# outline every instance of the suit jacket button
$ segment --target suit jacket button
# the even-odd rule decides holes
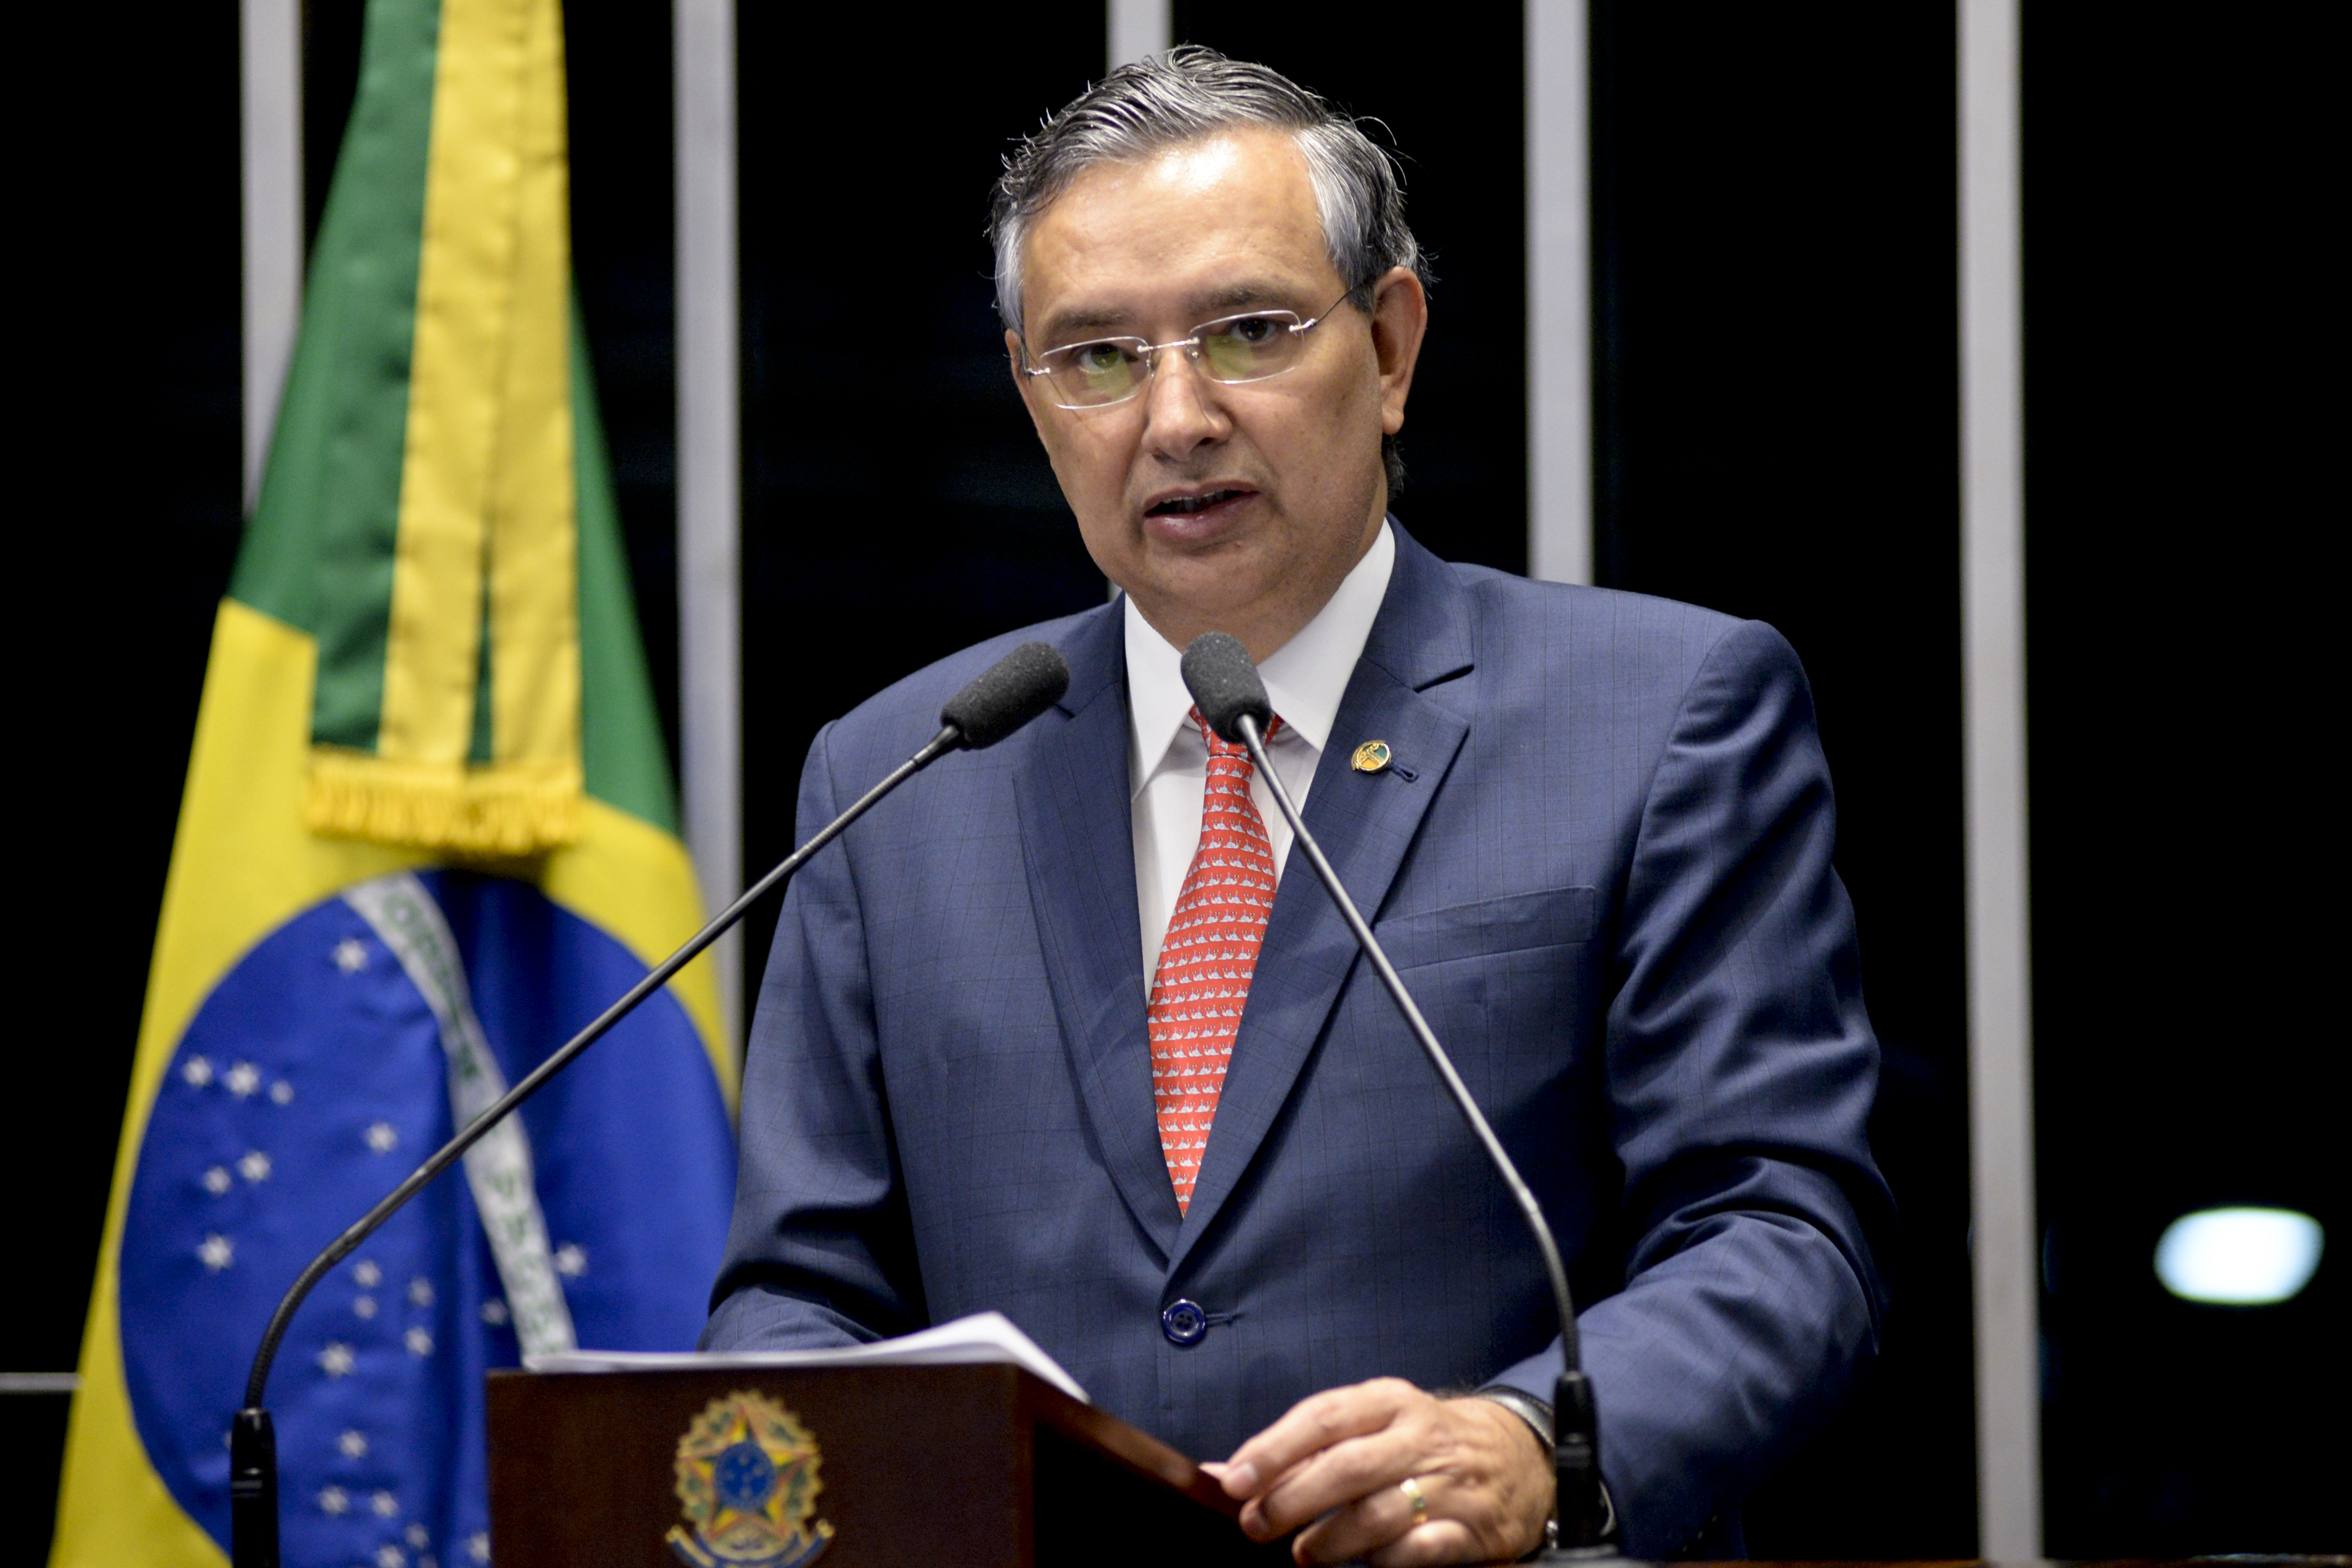
[[[1189,1346],[1199,1342],[1205,1335],[1208,1325],[1206,1313],[1198,1304],[1189,1300],[1180,1300],[1166,1308],[1161,1314],[1162,1332],[1170,1342],[1179,1346]]]

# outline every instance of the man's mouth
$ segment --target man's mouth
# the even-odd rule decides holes
[[[1229,500],[1238,499],[1251,493],[1246,490],[1235,489],[1221,489],[1196,495],[1171,497],[1148,508],[1147,516],[1180,516],[1195,514]]]

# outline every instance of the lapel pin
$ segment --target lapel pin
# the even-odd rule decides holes
[[[1357,772],[1370,773],[1380,772],[1390,765],[1392,754],[1390,746],[1383,741],[1375,740],[1366,742],[1358,747],[1352,754],[1351,766]]]

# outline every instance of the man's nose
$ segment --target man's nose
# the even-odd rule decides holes
[[[1147,425],[1143,442],[1157,455],[1181,458],[1203,445],[1222,440],[1230,433],[1231,422],[1216,395],[1220,389],[1181,346],[1162,349],[1145,393]]]

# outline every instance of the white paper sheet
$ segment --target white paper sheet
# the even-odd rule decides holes
[[[838,1349],[727,1352],[650,1352],[578,1351],[524,1357],[525,1368],[535,1373],[594,1373],[637,1370],[706,1370],[818,1367],[847,1365],[1011,1364],[1022,1367],[1081,1402],[1092,1403],[1074,1378],[1003,1314],[989,1310],[908,1335]]]

